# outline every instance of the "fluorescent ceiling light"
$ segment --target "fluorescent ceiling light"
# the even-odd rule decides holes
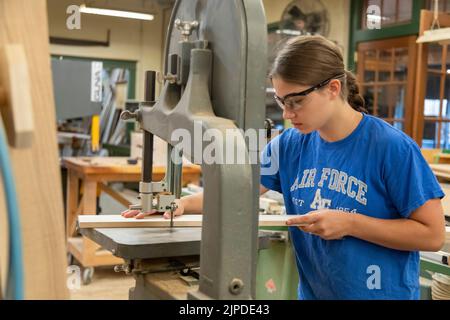
[[[126,11],[107,9],[100,8],[88,7],[87,8],[85,4],[81,4],[83,5],[80,5],[80,12],[88,14],[93,14],[109,16],[126,18],[135,19],[145,20],[150,21],[154,19],[154,15],[150,14],[140,13],[136,12]]]

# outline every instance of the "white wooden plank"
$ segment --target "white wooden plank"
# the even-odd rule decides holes
[[[154,227],[170,227],[170,220],[164,218],[160,215],[154,215],[148,216],[143,219],[125,218],[120,215],[80,215],[78,218],[78,223],[80,228],[131,228]],[[278,226],[286,226],[286,221],[294,216],[291,215],[259,215],[259,226],[273,227]],[[174,227],[201,227],[202,221],[202,215],[194,215],[190,214],[175,217],[173,221],[174,223]]]

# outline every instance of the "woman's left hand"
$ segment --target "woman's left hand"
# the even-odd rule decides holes
[[[303,226],[298,226],[301,230],[318,236],[326,240],[338,240],[350,234],[352,219],[354,214],[336,210],[322,209],[324,210],[313,211],[307,214],[294,217],[290,219],[285,223],[288,225],[307,224]]]

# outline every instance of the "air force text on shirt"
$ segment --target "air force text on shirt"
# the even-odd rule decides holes
[[[317,189],[314,200],[311,204],[312,209],[317,209],[330,208],[331,204],[331,200],[321,198],[320,188],[321,190],[326,188],[333,191],[338,192],[352,199],[365,206],[367,205],[367,199],[365,196],[368,190],[367,184],[353,176],[350,175],[345,172],[330,168],[323,168],[319,175],[317,168],[305,169],[296,179],[290,189],[291,193],[299,189],[312,188]]]

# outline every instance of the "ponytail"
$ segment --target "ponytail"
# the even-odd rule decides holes
[[[359,112],[368,113],[368,112],[365,106],[365,101],[361,94],[360,95],[359,86],[353,73],[349,71],[345,71],[346,77],[347,99],[348,102],[352,108]]]

